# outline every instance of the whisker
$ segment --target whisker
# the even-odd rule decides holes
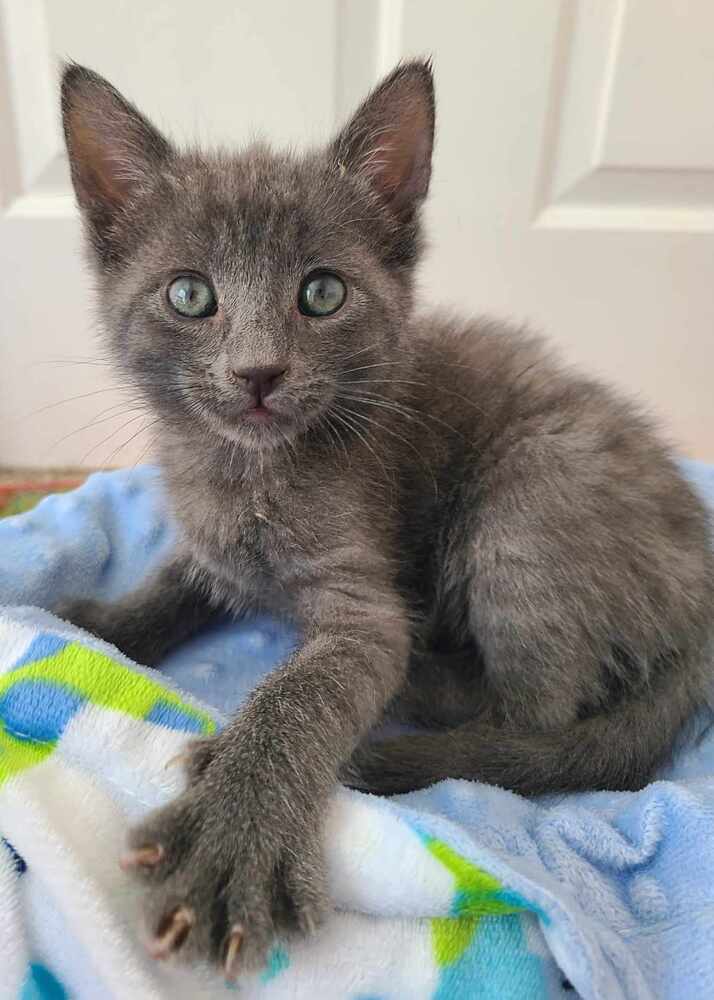
[[[353,380],[340,380],[340,384],[345,385],[357,385],[380,384],[390,385],[393,384],[404,384],[413,385],[421,387],[426,387],[429,383],[406,379],[357,379]]]
[[[356,402],[360,402],[386,409],[405,417],[405,418],[416,422],[429,430],[428,426],[413,409],[402,405],[386,398],[367,395],[359,395],[352,393],[341,393],[340,398]]]
[[[415,446],[410,441],[391,429],[382,424],[374,418],[347,408],[342,408],[356,418],[367,422],[375,426],[399,440],[417,455],[422,465],[429,474],[432,480],[436,499],[438,499],[438,485],[432,469],[425,461],[423,456]]]
[[[143,461],[152,450],[161,435],[161,430],[160,430],[153,435],[148,443],[137,458],[132,465],[132,468],[137,468],[135,467],[143,462]]]
[[[333,411],[333,415],[357,436],[372,454],[381,466],[387,481],[392,480],[386,466],[377,452],[365,435],[354,422],[345,416],[345,408],[339,406]]]
[[[340,384],[346,385],[355,384],[359,385],[370,384],[382,384],[386,385],[395,384],[408,384],[423,387],[427,387],[429,383],[412,380],[398,379],[358,379],[342,381]],[[486,416],[485,411],[474,401],[463,395],[441,385],[438,388],[439,393],[453,397],[470,406],[480,414]],[[354,369],[355,372],[360,369]],[[346,375],[351,372],[345,372]]]
[[[404,368],[404,363],[401,361],[393,361],[389,362],[379,362],[368,365],[346,370],[341,373],[343,374],[349,374],[374,368],[398,365]]]
[[[142,433],[148,430],[156,424],[162,418],[158,417],[139,428],[135,433],[131,435],[129,439],[121,443],[111,454],[104,464],[105,466],[109,466],[116,455],[119,453],[133,441]]]
[[[371,344],[365,346],[356,351],[353,352],[340,359],[343,362],[348,361],[378,346],[381,341],[376,341]]]
[[[125,430],[130,424],[134,423],[145,416],[145,412],[141,412],[127,421],[120,427],[111,432],[109,435],[96,444],[84,455],[80,461],[80,465],[84,464],[89,456],[97,449],[109,441],[119,433]]]
[[[101,394],[110,392],[116,388],[115,386],[107,386],[88,392],[47,404],[18,418],[18,420],[26,420],[65,404],[71,402],[88,398]]]
[[[457,428],[428,411],[419,411],[402,402],[398,402],[391,399],[367,392],[367,394],[359,396],[352,393],[342,393],[341,398],[378,406],[403,415],[405,418],[417,423],[428,430],[433,430],[423,418],[430,420],[464,439],[464,435]]]
[[[29,372],[34,372],[35,370],[49,367],[54,368],[96,368],[112,373],[115,367],[108,363],[104,363],[97,361],[71,361],[59,359],[54,360],[42,359],[26,365],[25,370]]]
[[[339,433],[339,429],[333,425],[329,414],[325,413],[322,417],[321,422],[325,427],[329,434],[331,443],[337,442],[335,445],[335,452],[341,446],[348,464],[351,465],[351,457],[344,441]]]
[[[140,409],[145,412],[146,408],[145,404],[140,404],[124,409],[125,404],[119,403],[100,412],[95,419],[71,431],[52,443],[51,448],[55,448],[77,434],[100,425],[107,422],[135,412]],[[111,413],[107,416],[102,416],[109,410],[118,410],[114,413]]]

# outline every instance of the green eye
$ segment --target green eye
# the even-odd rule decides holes
[[[181,315],[192,318],[202,318],[215,314],[217,307],[215,296],[209,284],[203,279],[197,276],[184,275],[175,279],[169,286],[167,290],[167,295],[169,302],[174,310]]]
[[[347,290],[343,281],[335,275],[329,272],[318,272],[307,277],[301,286],[298,298],[299,310],[306,315],[316,317],[323,317],[333,314],[341,308],[346,298]]]

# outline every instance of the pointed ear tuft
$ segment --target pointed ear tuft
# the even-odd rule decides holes
[[[416,60],[400,64],[368,97],[334,143],[332,152],[339,166],[365,178],[398,218],[409,222],[427,194],[430,179],[435,117],[435,101],[431,60]]]
[[[79,205],[96,236],[101,237],[120,211],[147,185],[172,155],[171,144],[110,84],[95,72],[76,64],[67,64],[62,77],[61,102],[65,138],[70,162],[72,179]]]

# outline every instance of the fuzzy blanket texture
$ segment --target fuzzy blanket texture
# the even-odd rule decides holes
[[[429,789],[385,800],[337,789],[326,823],[326,851],[334,912],[311,940],[276,942],[264,971],[241,980],[237,991],[244,998],[349,998],[353,1000],[533,1000],[561,996],[605,999],[714,998],[714,733],[703,730],[700,738],[686,745],[658,780],[639,793],[588,793],[527,801],[499,788],[452,780]],[[140,937],[140,893],[116,865],[130,823],[181,789],[180,769],[166,766],[187,737],[215,730],[262,676],[299,641],[289,629],[265,617],[223,622],[191,640],[165,660],[161,674],[134,664],[116,650],[40,610],[71,594],[113,598],[131,588],[166,557],[174,538],[156,470],[148,467],[92,476],[78,491],[45,499],[32,512],[0,521],[0,923],[0,998],[165,998],[224,997],[231,991],[216,972],[156,964],[146,956]],[[685,471],[714,507],[714,468],[686,462]]]

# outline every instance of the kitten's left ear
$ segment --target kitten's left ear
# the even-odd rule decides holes
[[[72,179],[79,205],[91,227],[95,241],[101,243],[116,217],[142,188],[147,187],[172,154],[172,146],[111,84],[94,72],[76,64],[68,64],[63,73],[61,102],[65,136],[70,162]]]
[[[373,91],[335,141],[331,151],[339,166],[365,178],[392,212],[403,221],[409,221],[427,194],[431,172],[431,161],[434,135],[435,103],[433,79],[430,61],[415,60],[401,64]]]

